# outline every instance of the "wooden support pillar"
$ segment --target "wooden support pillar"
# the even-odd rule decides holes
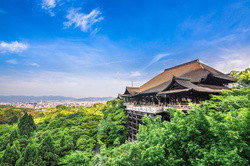
[[[160,107],[161,103],[161,97],[156,96],[157,102],[158,100],[158,104]]]

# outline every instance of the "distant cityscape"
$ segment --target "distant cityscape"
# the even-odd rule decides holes
[[[79,106],[89,107],[93,106],[98,103],[102,103],[104,104],[108,101],[114,99],[113,97],[98,97],[78,98],[69,97],[57,96],[9,96],[0,96],[0,105],[10,105],[19,108],[28,108],[32,109],[45,111],[47,109],[52,107],[56,107],[58,105],[63,105],[65,106],[78,108]]]
[[[44,102],[22,103],[0,103],[0,105],[10,105],[19,108],[28,108],[36,110],[40,110],[44,111],[49,108],[54,107],[56,107],[58,105],[63,105],[69,107],[73,107],[77,108],[81,106],[88,107],[94,106],[96,104],[101,103],[105,104],[106,102],[107,101],[102,101],[82,102],[73,102],[68,101],[70,102]]]

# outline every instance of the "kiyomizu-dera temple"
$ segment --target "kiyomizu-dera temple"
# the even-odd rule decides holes
[[[156,116],[158,114],[163,116],[163,120],[167,120],[169,116],[168,115],[168,107],[175,108],[185,111],[189,110],[192,106],[188,105],[188,101],[200,105],[202,101],[209,99],[209,94],[218,94],[220,90],[229,89],[227,84],[231,83],[236,82],[236,79],[202,63],[198,59],[196,60],[167,69],[163,72],[153,78],[140,87],[126,87],[125,94],[119,94],[119,98],[125,100],[125,104],[128,117],[128,126],[130,133],[129,139],[132,141],[136,139],[136,134],[138,131],[139,126],[142,122],[142,117],[146,115]]]

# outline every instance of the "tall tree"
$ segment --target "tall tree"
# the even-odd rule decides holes
[[[27,114],[26,112],[23,117],[22,116],[18,124],[19,131],[21,135],[26,135],[30,136],[31,132],[33,132],[36,128],[34,121],[32,116]]]

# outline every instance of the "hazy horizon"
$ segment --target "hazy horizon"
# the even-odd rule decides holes
[[[198,58],[204,63],[226,74],[232,70],[242,70],[249,67],[250,61],[250,1],[241,0],[203,1],[155,1],[151,0],[141,1],[83,1],[77,0],[73,1],[63,0],[9,0],[0,2],[0,49],[0,95],[55,96],[78,97],[117,96],[118,93],[123,93],[126,86],[131,86],[133,80],[134,86],[139,86],[166,69]]]

